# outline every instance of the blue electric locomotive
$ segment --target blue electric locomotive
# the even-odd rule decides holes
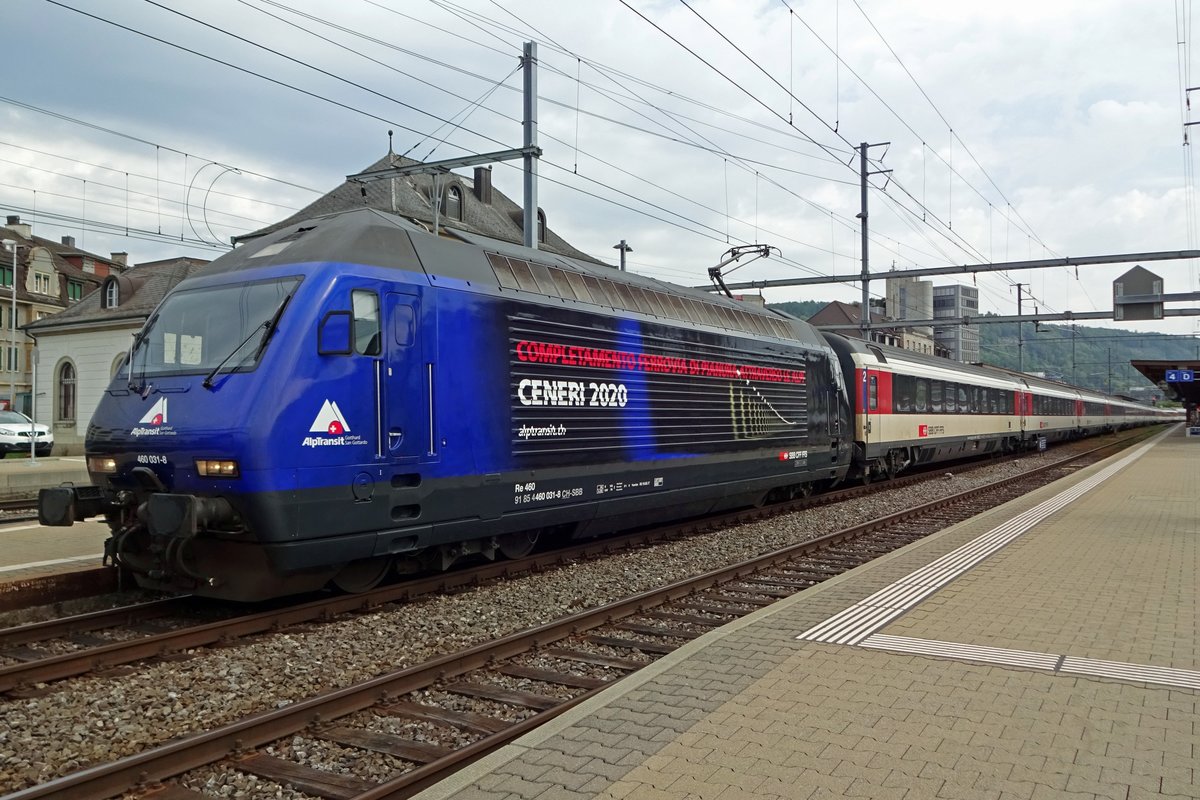
[[[584,262],[467,234],[436,236],[396,216],[365,209],[313,219],[250,242],[217,260],[169,294],[144,327],[93,417],[85,444],[93,486],[43,490],[38,507],[42,523],[60,525],[104,513],[112,529],[106,553],[145,587],[254,601],[333,585],[348,592],[370,588],[392,571],[437,570],[466,555],[519,557],[542,536],[579,537],[791,496],[845,477],[854,433],[836,355],[811,326],[741,303]]]

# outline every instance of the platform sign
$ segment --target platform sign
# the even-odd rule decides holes
[[[1166,370],[1165,375],[1165,380],[1169,383],[1190,383],[1195,381],[1195,370],[1180,369],[1178,370]]]
[[[1039,452],[1044,452],[1047,447],[1047,438],[1044,436],[1038,436],[1038,448]]]

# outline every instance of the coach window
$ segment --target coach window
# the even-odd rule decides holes
[[[961,385],[959,385],[957,389],[958,401],[958,413],[970,413],[974,410],[969,406],[968,391],[968,387]]]
[[[930,410],[935,413],[941,413],[943,410],[943,385],[941,381],[931,380],[930,405]]]
[[[365,355],[377,355],[381,352],[380,331],[380,311],[378,295],[374,291],[364,290],[353,290],[352,295],[353,321],[353,331],[356,352]]]
[[[877,376],[871,375],[869,378],[869,408],[875,411],[878,407],[878,393]]]
[[[913,409],[913,380],[910,376],[900,375],[893,375],[893,404],[895,412],[904,413],[910,413]]]
[[[944,391],[944,409],[946,413],[956,413],[958,408],[956,400],[957,394],[957,386],[953,383],[947,382]]]
[[[915,384],[915,401],[914,410],[919,413],[928,411],[929,385],[928,379],[916,379]]]

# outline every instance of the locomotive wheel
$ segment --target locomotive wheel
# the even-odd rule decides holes
[[[383,556],[373,558],[363,559],[352,562],[343,567],[331,581],[332,585],[340,591],[351,594],[362,593],[374,588],[380,583],[387,574],[392,564],[392,557]]]
[[[524,531],[505,534],[497,537],[497,548],[502,555],[509,559],[518,559],[529,555],[539,540],[539,531]]]

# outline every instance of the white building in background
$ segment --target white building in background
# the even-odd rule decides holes
[[[28,415],[33,407],[31,394],[34,352],[33,342],[22,329],[29,323],[60,312],[78,302],[87,294],[96,289],[107,276],[118,273],[125,268],[125,253],[114,253],[108,258],[77,248],[73,237],[65,236],[58,242],[34,235],[31,224],[22,223],[19,216],[10,214],[0,232],[3,248],[0,252],[0,408],[14,408]]]
[[[81,454],[89,421],[113,375],[127,353],[132,338],[169,290],[208,262],[200,259],[181,258],[144,263],[119,274],[108,274],[99,288],[66,310],[24,326],[25,333],[36,342],[38,355],[36,382],[36,419],[52,426],[55,439],[54,455]]]
[[[979,290],[975,287],[953,284],[933,287],[933,318],[961,318],[965,316],[979,316]],[[977,326],[953,325],[935,326],[934,336],[938,346],[948,351],[950,358],[965,363],[975,363],[981,361],[980,350],[980,334]]]

